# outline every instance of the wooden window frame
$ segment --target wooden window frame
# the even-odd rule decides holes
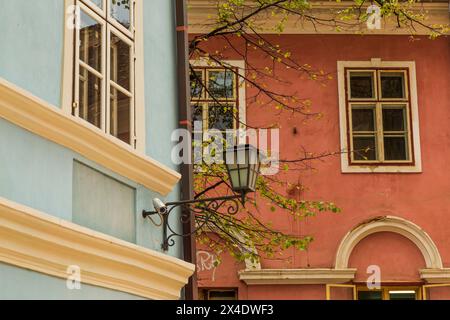
[[[235,118],[233,122],[233,128],[229,128],[236,131],[239,126],[240,122],[240,115],[239,117],[240,109],[239,88],[238,81],[239,83],[239,78],[237,74],[233,73],[233,98],[211,98],[206,90],[203,87],[200,97],[191,97],[191,106],[198,106],[202,108],[202,116],[203,126],[202,130],[203,132],[209,129],[209,106],[218,102],[227,105],[232,105],[236,112],[233,111]],[[209,81],[209,76],[210,72],[218,71],[220,72],[225,71],[232,72],[223,67],[207,66],[197,66],[193,68],[195,72],[202,72],[202,79],[204,79],[205,86],[208,87]],[[233,67],[234,71],[238,71],[238,67]]]
[[[443,287],[450,287],[450,283],[439,283],[437,284],[430,284],[424,285],[423,284],[421,293],[422,295],[422,300],[428,300],[428,296],[427,289]]]
[[[418,173],[422,172],[418,111],[416,72],[414,61],[381,61],[381,59],[373,59],[369,61],[338,61],[339,112],[340,116],[341,158],[341,168],[343,173]],[[358,105],[375,105],[377,130],[376,135],[377,153],[383,157],[376,160],[355,160],[352,152],[353,148],[353,136],[351,118],[351,104]],[[408,160],[384,160],[384,138],[382,124],[382,107],[392,105],[394,106],[404,104],[407,115],[405,119]],[[359,99],[350,98],[350,72],[370,72],[374,74],[374,98]],[[381,76],[382,72],[404,72],[405,85],[405,98],[381,98]]]
[[[357,289],[356,296],[356,300],[359,300],[359,292],[374,292],[372,291],[381,292],[382,294],[382,300],[390,300],[389,292],[392,291],[415,291],[415,300],[422,300],[422,290],[420,286],[383,286],[382,285],[380,289],[376,289],[370,290],[372,289],[367,288],[367,286],[357,286],[356,291]]]
[[[136,149],[138,142],[136,127],[135,77],[136,61],[135,27],[133,24],[132,31],[128,30],[115,20],[110,14],[109,0],[103,0],[103,11],[89,0],[78,0],[74,3],[80,6],[80,10],[102,25],[102,68],[101,72],[94,70],[81,61],[79,50],[80,34],[79,30],[75,31],[74,54],[74,81],[73,107],[72,114],[79,118],[79,101],[80,65],[85,68],[94,73],[97,77],[101,76],[102,83],[101,88],[101,123],[99,128],[86,121],[87,125],[100,130],[109,135],[111,131],[111,85],[130,99],[130,140],[128,143],[116,138],[120,141],[131,146]],[[111,35],[113,34],[130,46],[130,91],[111,81]],[[131,17],[133,17],[136,1],[132,0],[130,10]],[[134,23],[135,19],[131,18],[131,22]]]
[[[334,288],[347,288],[352,290],[352,292],[353,300],[357,300],[357,286],[352,284],[327,284],[326,287],[326,300],[332,300],[331,293],[331,289]]]
[[[200,288],[200,292],[199,297],[206,301],[214,301],[210,299],[210,293],[215,291],[220,292],[233,292],[235,297],[235,299],[229,301],[238,301],[239,299],[239,290],[236,288]],[[215,300],[215,301],[219,301],[220,300]],[[224,301],[226,300],[221,300]]]
[[[412,140],[411,127],[411,110],[409,98],[409,72],[407,68],[399,69],[375,68],[371,69],[345,68],[346,76],[347,105],[348,119],[348,144],[350,147],[348,154],[350,165],[363,165],[367,164],[378,165],[414,165],[414,148]],[[362,107],[372,105],[375,112],[375,132],[366,135],[374,136],[376,143],[376,154],[377,160],[354,160],[355,150],[353,144],[353,138],[364,134],[355,134],[353,131],[352,116],[353,106],[361,105]],[[387,107],[397,106],[405,108],[405,123],[406,129],[403,133],[407,140],[406,146],[407,148],[407,160],[385,160],[384,139],[386,135],[383,128],[383,110]],[[405,98],[382,98],[381,77],[383,73],[404,73]],[[374,85],[374,98],[352,98],[350,87],[351,73],[372,73]],[[392,133],[396,136],[401,132],[399,130],[396,134]]]

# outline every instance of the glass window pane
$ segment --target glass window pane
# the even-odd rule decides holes
[[[81,60],[93,68],[102,73],[101,67],[102,63],[102,25],[81,10],[80,40],[80,50],[79,55]]]
[[[110,0],[110,12],[111,16],[127,29],[130,29],[131,25],[131,14],[130,5],[132,1],[130,0]]]
[[[190,77],[191,97],[194,98],[198,98],[202,96],[203,88],[202,83],[203,79],[202,75],[202,71],[195,71],[195,73],[191,73]]]
[[[87,121],[95,126],[99,128],[101,127],[101,94],[102,81],[84,68],[80,67],[79,94],[79,117]]]
[[[389,296],[390,300],[416,300],[416,292],[412,290],[411,291],[407,290],[408,291],[389,291]]]
[[[382,292],[380,291],[359,291],[358,294],[358,300],[382,300]]]
[[[111,92],[110,121],[110,133],[114,136],[127,143],[130,144],[131,138],[131,128],[130,124],[131,106],[131,98],[121,92],[113,87],[111,87]]]
[[[375,131],[375,110],[372,108],[353,108],[352,111],[352,125],[353,131]]]
[[[405,84],[404,73],[400,72],[381,72],[381,86],[382,98],[406,98],[405,89]]]
[[[223,98],[227,98],[229,99],[234,98],[234,73],[230,71],[209,71],[209,81],[208,86],[209,94],[218,99]]]
[[[403,136],[398,136],[396,137],[384,137],[384,142],[385,160],[408,160],[407,143],[406,144],[407,139]]]
[[[208,129],[216,129],[221,131],[225,131],[227,129],[234,129],[234,106],[230,105],[220,105],[210,104],[208,112],[209,118]]]
[[[103,0],[89,0],[98,7],[103,10]]]
[[[405,131],[406,126],[405,119],[405,109],[403,108],[383,108],[383,130],[386,131]]]
[[[369,72],[350,72],[350,86],[351,98],[362,98],[360,99],[374,98],[374,80],[373,73]]]
[[[198,104],[192,106],[192,121],[194,122],[199,121],[203,121],[203,109],[202,105]]]
[[[230,290],[226,291],[222,291],[212,290],[208,292],[208,299],[211,300],[237,300],[237,295],[236,291],[232,291]]]
[[[376,144],[376,140],[375,137],[359,137],[357,136],[353,138],[353,148],[354,148],[353,152],[354,160],[361,161],[373,160],[377,160]]]
[[[130,90],[130,71],[131,69],[130,62],[131,47],[114,34],[111,32],[111,64],[110,68],[111,70],[111,80],[118,84],[127,90]]]

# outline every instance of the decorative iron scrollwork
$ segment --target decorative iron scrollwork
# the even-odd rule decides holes
[[[222,197],[206,199],[191,200],[175,202],[170,202],[165,204],[164,210],[156,211],[143,211],[142,214],[144,218],[149,218],[155,226],[163,226],[163,241],[162,248],[164,251],[168,251],[170,247],[175,246],[175,237],[190,237],[205,226],[210,220],[213,215],[220,213],[222,214],[235,215],[239,212],[240,203],[245,204],[245,193],[242,194]],[[196,227],[193,231],[187,234],[179,233],[171,226],[169,218],[176,208],[182,208],[181,213],[180,220],[182,224],[191,223],[191,219],[195,219],[197,215],[203,215],[204,219]],[[158,216],[161,222],[156,222],[153,218],[154,216]]]

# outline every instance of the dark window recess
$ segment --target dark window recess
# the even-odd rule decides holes
[[[351,98],[356,98],[367,99],[374,98],[374,82],[373,73],[359,73],[355,72],[351,73],[350,82],[350,86]]]

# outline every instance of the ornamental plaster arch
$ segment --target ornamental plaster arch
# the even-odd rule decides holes
[[[391,232],[399,234],[409,239],[418,247],[424,258],[427,269],[443,269],[443,263],[439,251],[429,235],[417,225],[403,218],[392,216],[382,216],[371,219],[360,224],[347,233],[342,240],[337,251],[335,261],[335,269],[348,269],[349,258],[353,250],[358,243],[366,237],[372,234],[380,232]]]

